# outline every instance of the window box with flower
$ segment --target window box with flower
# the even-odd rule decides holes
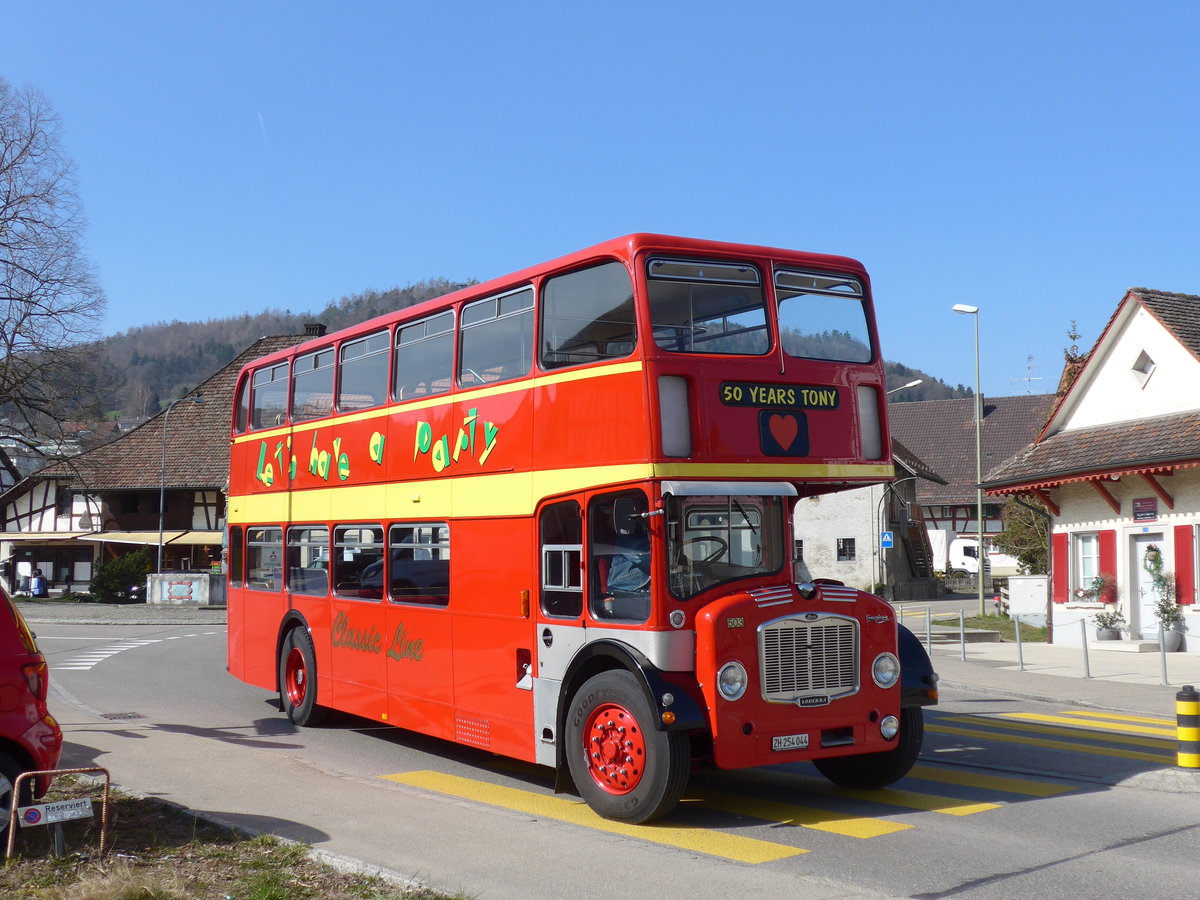
[[[1094,577],[1087,587],[1079,587],[1073,592],[1076,601],[1084,603],[1097,603],[1114,604],[1117,600],[1117,586],[1115,577],[1109,574],[1101,574]]]

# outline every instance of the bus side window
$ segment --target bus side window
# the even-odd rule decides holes
[[[583,603],[582,530],[582,515],[580,505],[573,500],[547,506],[542,512],[540,519],[541,570],[540,575],[540,600],[542,611],[546,616],[577,618],[581,615]]]
[[[449,526],[445,523],[396,524],[390,528],[388,538],[388,584],[389,598],[394,602],[417,603],[436,606],[448,606],[450,591],[450,567]]]
[[[464,307],[460,339],[459,385],[471,387],[528,375],[532,365],[533,347],[533,292],[530,287],[474,302]]]
[[[622,263],[612,262],[550,278],[544,285],[542,294],[540,364],[544,370],[628,356],[636,345],[636,328],[632,285],[628,271]]]
[[[242,526],[231,526],[228,535],[228,576],[231,587],[242,587],[244,576],[244,554],[242,530]]]
[[[453,313],[448,311],[397,329],[393,378],[393,397],[398,402],[443,393],[449,390],[453,371]]]

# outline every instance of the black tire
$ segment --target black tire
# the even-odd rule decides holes
[[[633,824],[647,822],[668,814],[677,804],[686,787],[690,771],[690,745],[687,733],[660,731],[655,726],[655,713],[635,677],[625,670],[603,672],[587,680],[572,699],[566,719],[565,752],[570,773],[581,796],[594,811],[603,817]],[[618,752],[626,755],[624,761],[615,756]]]
[[[0,818],[0,840],[6,844],[8,836],[8,827],[15,797],[13,787],[15,780],[25,769],[14,759],[4,752],[0,752]],[[32,792],[33,784],[32,780],[27,780],[22,789],[22,795],[16,803],[17,807],[28,805],[32,802]]]
[[[863,755],[813,760],[814,765],[828,780],[842,787],[864,789],[875,789],[887,786],[902,778],[909,772],[916,761],[923,743],[924,727],[921,707],[902,708],[900,719],[900,730],[895,748],[883,752]]]
[[[315,650],[310,634],[301,626],[289,631],[280,649],[279,670],[280,702],[281,708],[293,723],[300,726],[313,726],[321,724],[327,718],[329,710],[317,704],[317,688]]]

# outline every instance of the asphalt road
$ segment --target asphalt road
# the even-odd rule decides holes
[[[553,795],[548,771],[357,719],[340,716],[324,728],[296,730],[275,708],[273,695],[235,681],[224,672],[224,625],[40,625],[36,628],[52,669],[52,707],[68,739],[64,764],[106,766],[119,786],[170,799],[221,821],[272,832],[442,888],[482,898],[587,897],[609,894],[689,898],[746,895],[771,898],[902,897],[932,898],[1191,897],[1200,889],[1200,864],[1194,860],[1200,817],[1196,795],[1126,786],[1174,763],[1170,720],[975,692],[946,691],[941,706],[928,714],[926,748],[913,775],[884,792],[855,792],[832,787],[807,765],[696,775],[681,810],[659,826],[627,827],[599,819],[574,798]]]

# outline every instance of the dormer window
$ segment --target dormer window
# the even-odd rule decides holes
[[[1146,351],[1142,350],[1139,354],[1132,367],[1132,371],[1139,381],[1143,388],[1156,368],[1156,364]]]

